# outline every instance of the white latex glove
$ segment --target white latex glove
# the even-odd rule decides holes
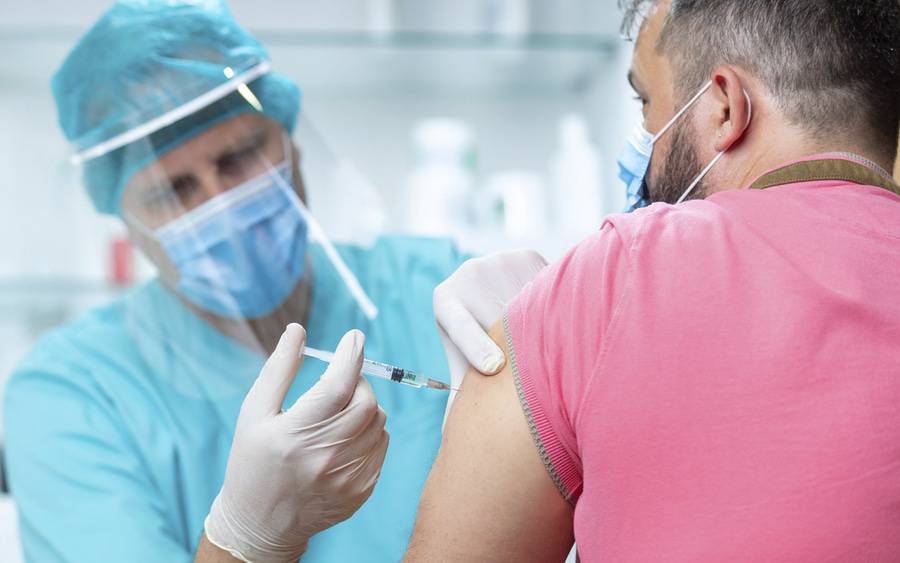
[[[490,328],[499,318],[506,304],[548,264],[538,252],[527,250],[519,250],[499,253],[466,261],[458,270],[436,288],[433,295],[433,308],[450,369],[452,385],[457,390],[470,366],[486,375],[494,375],[504,367],[507,359],[488,335]],[[451,391],[445,413],[445,421],[456,395],[456,391]]]
[[[210,542],[241,560],[260,563],[296,561],[304,551],[311,536],[351,516],[370,495],[379,476],[388,443],[384,413],[378,406],[370,385],[360,376],[365,338],[360,331],[349,331],[340,342],[333,361],[316,384],[286,411],[282,411],[283,401],[299,367],[306,334],[300,325],[293,324],[288,326],[243,403],[238,420],[223,486],[205,522],[206,536]]]

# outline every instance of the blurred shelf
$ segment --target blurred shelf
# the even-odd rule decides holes
[[[266,47],[359,48],[372,47],[402,49],[495,49],[529,51],[533,50],[576,51],[599,53],[609,53],[615,50],[620,42],[618,36],[596,33],[560,33],[532,32],[521,34],[507,34],[491,32],[449,32],[404,30],[388,32],[348,31],[299,31],[270,29],[253,29],[253,33]],[[78,27],[60,26],[0,26],[0,41],[36,43],[59,43],[74,44],[86,30]]]
[[[378,95],[415,97],[424,93],[430,97],[463,93],[472,96],[498,94],[512,101],[523,96],[579,93],[588,88],[618,52],[620,41],[615,37],[599,35],[532,34],[517,36],[486,34],[400,32],[384,35],[361,33],[285,33],[273,31],[259,35],[271,53],[275,68],[297,79],[305,90],[334,97],[353,97]]]
[[[24,296],[44,296],[53,298],[62,297],[101,296],[115,295],[127,289],[127,287],[114,284],[107,281],[49,276],[19,276],[15,277],[0,278],[0,299],[12,299]]]
[[[24,276],[20,277],[9,277],[0,279],[0,320],[18,322],[25,318],[43,320],[63,318],[75,311],[82,310],[88,306],[101,303],[117,296],[126,291],[129,287],[116,285],[105,281],[74,278],[62,278],[46,276]]]
[[[275,69],[298,80],[304,89],[339,96],[368,95],[382,93],[393,95],[418,92],[497,91],[512,94],[573,92],[583,91],[623,44],[617,35],[598,33],[531,33],[516,35],[489,33],[401,31],[378,33],[363,31],[295,31],[272,29],[252,30],[271,53]],[[0,40],[7,52],[6,62],[0,61],[0,73],[11,79],[27,80],[30,74],[41,73],[37,80],[46,81],[48,72],[55,69],[84,30],[72,27],[0,27]],[[23,56],[34,63],[25,67],[17,63]]]
[[[92,307],[107,302],[123,293],[128,287],[115,285],[103,280],[42,276],[0,277],[0,325],[21,327],[30,334],[37,335],[48,329],[69,321],[75,316]]]
[[[272,30],[258,31],[258,37],[265,45],[282,47],[286,46],[301,47],[427,49],[497,50],[518,51],[563,51],[607,54],[615,51],[619,43],[619,37],[596,34],[532,33],[518,35],[493,33],[433,32],[401,31],[386,33],[346,32],[296,32]]]

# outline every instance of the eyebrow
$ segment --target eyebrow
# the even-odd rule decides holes
[[[261,128],[252,132],[244,137],[233,142],[222,148],[215,156],[211,157],[210,161],[217,164],[223,159],[229,157],[247,152],[253,150],[260,150],[267,142],[268,133],[265,129]]]
[[[268,132],[263,128],[260,128],[240,141],[224,148],[216,155],[211,158],[212,162],[218,162],[224,158],[245,151],[260,147],[265,143]],[[167,178],[165,185],[171,186],[177,183],[189,180],[196,177],[192,171]]]

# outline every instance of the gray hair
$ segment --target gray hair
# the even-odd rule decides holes
[[[848,133],[868,136],[867,145],[884,146],[894,154],[900,120],[900,1],[892,0],[673,0],[656,48],[671,58],[676,78],[675,96],[683,100],[708,80],[715,67],[721,64],[732,64],[751,72],[769,91],[777,101],[779,109],[788,119],[819,139]],[[630,38],[656,0],[618,0],[624,12],[622,32]]]

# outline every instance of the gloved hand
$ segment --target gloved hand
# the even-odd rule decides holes
[[[436,288],[433,295],[433,306],[442,341],[450,368],[452,387],[459,388],[466,372],[470,366],[486,375],[494,375],[504,367],[507,359],[488,335],[490,328],[499,318],[506,304],[548,264],[538,252],[526,250],[499,253],[466,261],[458,270]],[[455,397],[456,391],[451,391],[445,414],[445,422]]]
[[[333,361],[316,384],[286,411],[282,411],[283,401],[299,367],[306,334],[300,325],[290,324],[242,404],[222,489],[213,504],[205,523],[206,536],[210,542],[241,560],[263,563],[297,561],[313,535],[351,516],[370,495],[379,476],[388,443],[384,413],[378,406],[370,385],[360,376],[365,338],[360,331],[349,331],[340,342]]]

